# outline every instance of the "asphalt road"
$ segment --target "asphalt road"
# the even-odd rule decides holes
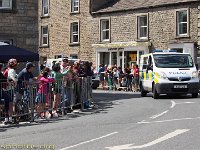
[[[14,126],[0,126],[0,149],[18,149],[16,148],[27,149],[24,147],[29,147],[29,149],[34,149],[79,150],[127,150],[131,149],[158,150],[200,150],[200,98],[191,98],[191,96],[186,96],[171,98],[164,96],[157,100],[152,99],[150,94],[146,98],[141,98],[139,93],[100,91],[94,91],[94,97],[95,107],[87,111],[74,113],[68,115],[57,119],[43,120],[36,123],[26,123]]]

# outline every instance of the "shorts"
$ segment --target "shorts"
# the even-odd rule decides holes
[[[54,88],[53,90],[54,94],[61,94],[62,90],[63,89],[58,88]]]
[[[133,83],[137,85],[139,85],[139,77],[135,77],[137,78],[134,78],[134,82]]]
[[[46,96],[44,94],[38,93],[37,94],[35,101],[36,104],[41,103],[46,103],[46,97],[45,99]]]
[[[14,90],[9,90],[7,91],[2,91],[0,99],[2,101],[0,103],[4,103],[2,102],[8,103],[13,102],[14,96]]]
[[[104,76],[100,75],[102,76],[99,76],[99,80],[102,81],[104,81]]]

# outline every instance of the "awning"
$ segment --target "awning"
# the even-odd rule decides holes
[[[39,61],[39,54],[29,51],[25,49],[10,45],[4,45],[0,46],[0,62],[6,62],[10,59],[13,58],[17,59],[18,62],[35,61]]]

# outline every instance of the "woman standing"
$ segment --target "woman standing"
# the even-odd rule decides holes
[[[17,60],[15,59],[10,59],[8,62],[8,76],[7,78],[9,86],[8,85],[8,90],[6,91],[6,95],[8,95],[8,99],[6,99],[6,102],[5,102],[8,108],[7,113],[6,111],[7,115],[5,118],[5,122],[4,122],[5,124],[10,123],[12,123],[12,118],[14,106],[13,105],[14,96],[17,83],[18,79],[17,81],[17,75],[15,70],[17,65]]]
[[[61,73],[60,70],[61,70],[60,65],[60,63],[56,63],[53,67],[52,76],[55,80],[54,90],[54,94],[53,109],[53,115],[56,117],[59,115],[57,114],[58,108],[60,104],[61,93],[62,91],[61,92],[62,88],[62,79],[66,74],[71,73],[71,68],[69,65],[68,70],[65,71]]]
[[[134,78],[134,90],[136,93],[139,89],[138,90],[139,84],[139,70],[138,65],[135,65],[134,68],[133,72]]]

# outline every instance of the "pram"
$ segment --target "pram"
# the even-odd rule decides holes
[[[120,86],[118,89],[119,91],[123,90],[124,91],[128,91],[127,82],[127,77],[123,77],[121,81]]]

